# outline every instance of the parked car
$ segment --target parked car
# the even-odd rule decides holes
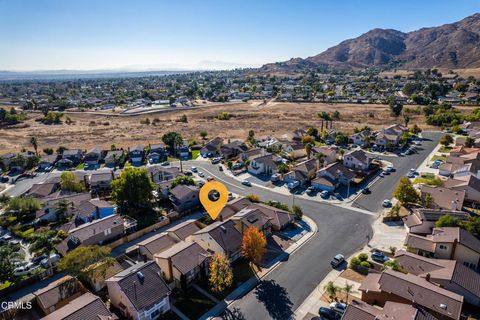
[[[330,309],[331,309],[341,314],[343,314],[345,312],[347,305],[344,303],[337,302],[333,302],[329,305]]]
[[[315,193],[315,188],[311,186],[307,188],[306,193],[309,195],[313,195],[314,191]]]
[[[164,162],[160,164],[163,166],[167,166],[171,164],[167,161]]]
[[[330,264],[335,268],[342,264],[345,260],[345,258],[342,254],[338,254],[331,260]]]
[[[217,164],[222,160],[219,158],[215,158],[211,160],[211,164]]]
[[[205,177],[205,174],[202,172],[198,172],[198,175],[201,177]]]
[[[371,255],[372,260],[376,261],[377,262],[383,263],[389,260],[390,259],[386,256],[385,256],[383,252],[377,251],[373,251]]]
[[[391,172],[395,171],[395,169],[393,165],[392,164],[388,164],[390,165],[387,165],[386,170],[387,172]]]
[[[340,193],[335,193],[333,194],[336,199],[338,200],[342,200],[343,199]]]
[[[251,187],[252,186],[251,182],[247,180],[243,180],[242,182],[242,186],[243,185]]]
[[[438,169],[441,164],[443,164],[443,161],[441,160],[436,160],[432,163],[431,168]]]
[[[209,182],[214,180],[214,178],[210,176],[208,177],[207,178],[208,183]]]
[[[1,176],[0,178],[0,182],[3,183],[7,183],[9,182],[9,178],[6,176]]]
[[[390,200],[386,199],[387,200],[384,200],[382,204],[383,206],[383,207],[387,208],[391,206],[392,204]]]
[[[324,307],[320,307],[319,312],[320,317],[326,319],[333,320],[337,320],[341,318],[341,315],[335,311],[331,309]]]
[[[191,176],[194,174],[190,171],[185,171],[185,175],[187,176]]]
[[[192,166],[191,169],[191,171],[195,173],[199,171],[198,170],[195,166]]]
[[[322,198],[326,199],[328,198],[330,193],[328,192],[330,191],[325,190],[321,192],[320,195]]]
[[[223,171],[223,166],[219,165],[219,171]]]
[[[415,178],[415,174],[411,172],[410,171],[407,175],[407,177],[412,179]]]
[[[370,189],[367,187],[366,187],[361,190],[362,194],[367,194],[371,193]]]

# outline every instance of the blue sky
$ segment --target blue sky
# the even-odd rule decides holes
[[[314,55],[343,40],[357,36],[373,28],[392,28],[404,31],[412,31],[419,28],[453,22],[480,11],[480,2],[476,0],[405,0],[399,1],[371,0],[364,1],[250,0],[35,0],[0,0],[0,70],[106,69],[117,68],[177,68],[247,65],[257,66],[264,63]]]

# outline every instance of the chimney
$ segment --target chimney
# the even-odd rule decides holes
[[[168,257],[168,265],[169,275],[169,280],[168,278],[169,282],[173,277],[173,266],[171,257]]]
[[[96,217],[94,218],[99,219],[100,219],[100,210],[98,206],[95,206],[95,213]]]
[[[220,215],[219,219],[222,223],[224,220],[223,219],[223,215]]]
[[[427,273],[425,279],[426,281],[430,282],[430,273]]]

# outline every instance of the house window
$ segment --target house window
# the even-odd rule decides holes
[[[111,234],[111,228],[108,228],[110,229],[106,229],[104,232],[105,237],[106,236]]]
[[[472,269],[476,269],[476,265],[472,263],[468,262],[467,263],[466,261],[462,263],[467,267]]]
[[[447,246],[443,245],[439,245],[439,248],[442,250],[446,250],[449,248]]]
[[[155,311],[151,313],[150,318],[152,319],[156,319],[160,314],[160,310],[162,309],[159,309],[155,310]]]

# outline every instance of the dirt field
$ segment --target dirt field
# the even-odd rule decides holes
[[[480,79],[480,68],[472,68],[468,69],[453,69],[454,72],[458,74],[458,76],[466,79],[470,76],[472,76],[476,78],[476,79]],[[380,73],[379,76],[382,77],[386,77],[391,78],[397,75],[399,75],[403,77],[408,76],[414,73],[414,71],[408,70],[399,70],[395,71],[385,71]],[[439,70],[443,75],[447,75],[449,71],[449,69],[441,68]]]
[[[227,139],[246,139],[249,130],[254,130],[257,137],[272,135],[278,137],[297,128],[320,127],[321,121],[317,116],[317,112],[324,111],[331,112],[335,110],[340,111],[341,119],[333,123],[334,128],[352,132],[354,128],[368,125],[375,129],[398,122],[402,122],[403,118],[396,119],[389,116],[388,106],[376,105],[299,103],[285,103],[271,102],[266,105],[260,105],[260,102],[252,102],[217,106],[194,110],[186,110],[127,117],[95,115],[86,113],[65,113],[75,122],[70,125],[64,123],[60,125],[45,125],[35,120],[40,118],[41,114],[29,114],[28,118],[23,127],[0,129],[0,149],[3,153],[11,151],[17,152],[23,148],[30,148],[29,141],[30,136],[36,136],[39,142],[39,150],[48,147],[56,148],[61,145],[70,148],[76,148],[87,149],[94,146],[99,146],[107,148],[113,143],[118,147],[126,147],[140,143],[144,144],[160,142],[163,134],[169,131],[176,131],[181,133],[184,138],[194,138],[198,142],[202,140],[198,134],[202,131],[207,131],[209,137],[220,136]],[[229,120],[218,120],[214,117],[221,112],[229,112],[233,117]],[[423,116],[411,116],[411,124],[417,123],[425,129]],[[177,120],[183,114],[187,114],[188,123],[182,123]],[[151,121],[150,125],[140,123],[147,118]],[[153,124],[154,119],[158,120]]]

